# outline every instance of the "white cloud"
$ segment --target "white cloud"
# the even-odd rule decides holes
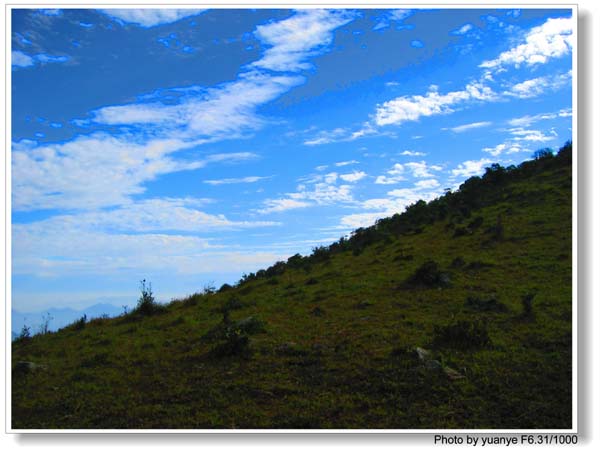
[[[230,271],[232,267],[243,270],[239,265],[223,266],[219,258],[225,258],[231,263],[227,249],[197,235],[208,230],[233,230],[281,225],[277,222],[258,221],[252,222],[234,222],[221,215],[208,214],[198,209],[207,203],[206,199],[184,198],[163,198],[139,201],[116,209],[57,215],[37,222],[12,225],[13,259],[13,273],[41,276],[69,276],[82,273],[93,274],[120,273],[124,270],[166,270],[187,273],[200,273],[208,271]],[[172,232],[186,232],[186,235],[177,235]],[[213,253],[220,250],[218,256]]]
[[[402,181],[405,181],[406,179],[403,175],[404,171],[404,167],[401,163],[396,163],[391,169],[387,171],[387,175],[381,175],[376,178],[375,184],[381,184],[383,185],[396,184]]]
[[[483,122],[478,122],[466,124],[450,128],[450,130],[456,133],[460,133],[474,129],[485,127],[491,125],[492,123],[488,121],[481,121]]]
[[[28,67],[34,65],[35,63],[34,59],[30,56],[20,51],[12,51],[11,56],[11,61],[13,66],[22,67]]]
[[[315,170],[319,171],[323,171],[327,169],[328,167],[328,165],[320,165],[315,168]]]
[[[151,125],[153,133],[160,132],[166,135],[189,139],[209,138],[226,139],[236,136],[241,132],[261,127],[263,122],[256,114],[257,107],[272,100],[302,82],[303,78],[295,76],[271,76],[255,72],[242,73],[236,81],[223,84],[215,88],[200,90],[189,90],[188,96],[184,97],[180,104],[166,105],[160,102],[105,107],[93,112],[95,122],[113,125],[125,125],[140,124]]]
[[[545,113],[541,113],[536,115],[530,116],[528,115],[517,118],[512,119],[508,121],[508,125],[515,127],[526,127],[531,125],[536,122],[543,120],[552,120],[557,118],[568,117],[572,117],[572,110],[568,107],[557,112]]]
[[[549,59],[561,57],[571,52],[573,45],[573,23],[571,18],[550,18],[543,25],[536,27],[529,31],[525,37],[525,43],[519,45],[511,49],[500,54],[496,59],[482,62],[479,67],[486,68],[496,69],[504,66],[509,66],[513,65],[518,68],[521,64],[529,65],[542,64],[546,63]]]
[[[404,167],[408,168],[412,173],[413,177],[422,178],[427,178],[434,177],[431,171],[439,171],[443,170],[443,167],[438,165],[428,165],[424,160],[419,162],[413,162],[405,163]]]
[[[303,208],[311,206],[311,204],[305,201],[301,201],[288,198],[284,198],[280,199],[269,199],[264,202],[265,207],[256,211],[262,214],[267,214],[275,212],[282,212],[287,210],[294,209]]]
[[[473,29],[473,25],[469,23],[467,23],[461,27],[451,32],[451,34],[458,35],[464,35],[468,32]]]
[[[244,161],[258,156],[249,152],[210,155],[201,160],[191,161],[182,161],[171,158],[170,154],[189,148],[195,144],[173,139],[158,139],[142,143],[137,143],[100,133],[80,137],[67,142],[37,146],[29,141],[13,143],[12,156],[12,206],[15,211],[55,208],[87,210],[131,203],[130,196],[145,192],[143,184],[163,174],[201,168],[210,163]]]
[[[407,18],[413,14],[413,11],[408,9],[395,9],[391,11],[390,12],[390,19],[398,21],[401,21]]]
[[[419,188],[420,189],[431,189],[436,188],[440,186],[440,183],[435,179],[428,179],[426,180],[422,180],[415,183],[415,187]]]
[[[566,72],[568,73],[549,76],[539,77],[521,82],[511,86],[510,90],[504,92],[504,95],[525,99],[538,96],[550,90],[555,91],[571,82],[571,72]]]
[[[349,165],[358,164],[359,162],[355,160],[352,160],[348,161],[344,161],[335,163],[335,166],[340,167],[346,166]]]
[[[349,132],[347,129],[339,127],[329,131],[320,131],[316,137],[304,141],[304,145],[312,146],[317,145],[321,145],[339,141],[347,139]]]
[[[469,160],[459,164],[457,168],[452,170],[452,176],[457,177],[468,178],[475,175],[481,175],[484,171],[484,167],[489,164],[493,163],[495,161],[485,158],[478,160]]]
[[[11,51],[11,63],[13,67],[21,67],[19,68],[31,67],[37,64],[58,63],[62,63],[67,62],[70,58],[64,55],[58,56],[49,55],[40,53],[32,56],[26,54],[20,51]]]
[[[353,186],[347,185],[342,185],[338,186],[326,183],[315,183],[312,190],[303,190],[293,193],[286,194],[292,199],[300,201],[310,201],[320,205],[342,203],[352,203],[354,200],[351,191]]]
[[[405,156],[426,156],[426,153],[415,151],[406,150],[402,152],[401,151],[400,155]]]
[[[366,177],[368,175],[363,171],[353,171],[352,173],[339,175],[341,179],[347,182],[354,183]]]
[[[251,176],[246,177],[238,178],[229,178],[214,180],[204,180],[203,182],[207,184],[214,185],[234,184],[247,183],[254,183],[271,177]]]
[[[252,67],[277,71],[295,72],[308,69],[312,66],[306,61],[309,57],[321,54],[328,45],[332,42],[334,30],[354,19],[355,14],[350,11],[343,10],[315,9],[297,10],[292,17],[281,21],[258,26],[255,35],[263,44],[271,47],[267,49],[261,59],[251,64]]]
[[[374,118],[376,124],[380,126],[393,124],[398,125],[407,121],[415,121],[422,117],[443,114],[448,114],[454,112],[453,107],[459,104],[470,100],[479,101],[492,101],[497,99],[497,95],[492,91],[490,87],[484,85],[480,82],[471,82],[465,86],[465,89],[461,91],[454,91],[444,94],[440,94],[436,89],[432,89],[424,96],[420,95],[404,96],[391,100],[377,107]]]
[[[258,107],[273,100],[294,87],[304,82],[304,76],[289,74],[309,67],[308,58],[326,51],[336,28],[352,20],[355,15],[349,11],[333,10],[300,10],[287,19],[258,26],[255,35],[266,48],[261,59],[244,67],[237,80],[208,89],[197,86],[181,89],[184,94],[177,105],[166,105],[159,101],[104,107],[93,112],[95,122],[113,125],[145,125],[154,135],[175,136],[181,139],[229,139],[262,126],[265,122],[256,112]],[[285,74],[274,75],[271,71],[285,71]]]
[[[546,134],[541,131],[521,128],[514,128],[508,130],[513,137],[513,140],[518,141],[543,142],[554,140],[558,135],[554,130],[550,130],[549,134]]]
[[[184,18],[197,15],[205,11],[204,9],[103,9],[99,11],[127,23],[137,24],[143,27],[151,27],[175,22]]]

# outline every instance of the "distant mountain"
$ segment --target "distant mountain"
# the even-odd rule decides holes
[[[55,331],[62,328],[80,318],[85,314],[88,319],[97,318],[105,314],[110,317],[114,317],[122,313],[122,308],[106,303],[100,303],[81,310],[69,308],[52,308],[36,312],[21,312],[13,309],[11,314],[12,324],[12,335],[13,339],[20,333],[24,325],[28,326],[32,335],[38,333],[46,317],[51,317],[48,325],[49,331]]]

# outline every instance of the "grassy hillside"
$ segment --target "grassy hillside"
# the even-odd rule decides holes
[[[235,287],[224,285],[217,293],[208,290],[160,307],[146,286],[139,309],[118,318],[81,321],[57,332],[17,340],[12,347],[12,428],[374,428],[570,428],[572,395],[571,188],[571,147],[568,143],[557,156],[540,153],[537,159],[512,168],[490,167],[484,176],[467,180],[456,193],[450,193],[428,204],[417,202],[404,214],[385,219],[307,257],[297,255],[264,271],[247,275]]]

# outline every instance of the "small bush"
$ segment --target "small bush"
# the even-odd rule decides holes
[[[136,307],[135,310],[136,313],[143,316],[147,316],[162,312],[166,309],[164,306],[157,303],[153,295],[151,283],[146,284],[146,280],[144,278],[140,283],[141,294]]]
[[[310,277],[305,283],[305,285],[313,285],[318,284],[318,280],[315,278]]]
[[[484,222],[484,219],[480,216],[478,216],[470,222],[467,226],[468,229],[472,231],[482,226]]]
[[[461,257],[455,257],[451,263],[451,267],[454,268],[460,268],[464,266],[465,264],[465,260]]]
[[[494,297],[486,299],[482,299],[474,297],[468,297],[465,302],[465,306],[469,309],[474,311],[485,312],[507,312],[508,308],[504,304],[500,302]]]
[[[80,330],[84,329],[87,322],[87,316],[84,314],[81,318],[77,320],[70,325],[70,328],[74,330]]]
[[[459,227],[456,227],[454,232],[453,237],[460,237],[472,234],[471,230],[468,229],[464,227]]]
[[[487,329],[483,323],[479,321],[471,322],[462,320],[460,321],[441,326],[434,326],[433,339],[432,344],[436,347],[448,347],[460,349],[465,349],[485,347],[491,344]]]
[[[411,277],[404,283],[409,286],[441,287],[450,286],[450,279],[448,274],[441,271],[438,264],[432,260],[428,260],[419,267]]]
[[[219,357],[246,355],[250,354],[250,341],[248,336],[231,329],[226,335],[221,343],[217,344],[210,352],[212,356]]]
[[[30,340],[31,338],[31,328],[24,324],[18,336],[15,338],[15,342],[26,342]]]
[[[533,302],[535,295],[535,293],[529,293],[523,296],[521,301],[523,310],[522,314],[525,318],[529,318],[530,319],[534,317],[533,306]]]
[[[217,292],[222,293],[230,290],[234,288],[229,284],[227,283],[224,283]]]

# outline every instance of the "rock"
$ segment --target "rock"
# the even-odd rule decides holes
[[[425,362],[425,367],[430,370],[438,370],[442,368],[442,366],[440,362],[436,360],[431,359],[426,361]]]
[[[444,367],[444,371],[450,380],[454,381],[457,380],[466,378],[466,377],[457,371],[449,367]]]
[[[422,348],[418,347],[416,347],[415,350],[421,362],[425,362],[426,360],[430,358],[430,352]]]

